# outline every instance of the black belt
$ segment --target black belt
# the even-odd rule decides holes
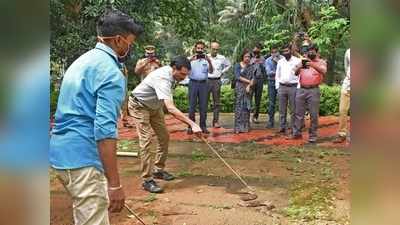
[[[208,78],[208,80],[220,80],[222,78],[219,77],[217,78]]]
[[[190,81],[198,83],[204,83],[208,80],[198,80],[190,79]]]
[[[320,88],[319,87],[319,85],[301,85],[301,88],[306,89]]]
[[[299,84],[295,83],[280,83],[281,86],[290,87],[295,87]]]

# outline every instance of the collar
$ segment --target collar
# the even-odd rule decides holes
[[[122,64],[120,63],[119,62],[118,57],[114,50],[105,44],[100,42],[97,42],[96,46],[95,47],[95,48],[103,51],[110,55],[120,66]]]

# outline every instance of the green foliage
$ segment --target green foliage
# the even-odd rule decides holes
[[[144,202],[152,202],[158,199],[157,198],[157,197],[155,193],[150,193],[144,200]]]
[[[196,150],[192,151],[192,153],[191,157],[192,161],[203,161],[207,159],[208,157],[203,151],[199,149],[194,149]]]
[[[338,113],[339,111],[339,106],[341,87],[339,86],[332,86],[322,85],[320,89],[321,94],[320,105],[320,115],[334,115]]]
[[[334,115],[338,113],[341,86],[333,86],[321,85],[320,89],[321,91],[320,114],[321,116],[330,115]],[[228,113],[234,112],[234,105],[235,95],[234,90],[230,88],[230,85],[223,85],[221,88],[221,112]],[[174,103],[181,111],[186,112],[188,111],[188,100],[187,87],[183,86],[179,86],[175,89],[174,96]],[[265,84],[263,91],[263,93],[260,108],[260,113],[266,113],[267,109],[268,99],[268,88]],[[278,110],[278,107],[275,108]],[[208,108],[211,109],[211,107]]]
[[[57,105],[59,93],[59,91],[55,91],[53,87],[52,86],[50,93],[50,115],[53,115],[55,113]]]
[[[308,33],[311,37],[313,41],[319,46],[321,55],[327,57],[329,56],[330,52],[336,48],[339,42],[344,38],[348,39],[349,35],[350,23],[346,18],[341,18],[335,7],[331,6],[323,7],[320,12],[320,19],[312,22],[312,26],[309,28]]]

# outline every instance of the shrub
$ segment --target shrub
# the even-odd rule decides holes
[[[340,86],[334,86],[320,85],[321,94],[320,111],[320,115],[334,115],[338,113],[339,107],[340,92],[341,88]],[[235,96],[234,89],[231,89],[230,85],[223,85],[221,88],[221,112],[228,113],[234,112],[234,102]],[[177,86],[174,92],[174,101],[176,105],[180,110],[184,112],[188,112],[188,88],[185,86]],[[267,109],[268,97],[268,88],[266,84],[263,90],[262,100],[260,106],[260,113],[266,113]],[[212,109],[209,107],[209,111]],[[275,108],[278,110],[278,107]],[[208,102],[211,103],[211,101]]]

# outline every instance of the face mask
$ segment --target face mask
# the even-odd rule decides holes
[[[119,54],[118,59],[121,64],[122,63],[126,62],[130,57],[131,53],[131,44],[124,38],[122,38],[123,41],[128,44],[128,48],[125,53],[125,54],[121,56]]]
[[[308,59],[309,57],[312,61],[313,60],[315,59],[317,55],[314,53],[309,53],[308,55]]]
[[[203,51],[196,51],[196,54],[201,55],[203,54]]]
[[[287,59],[285,60],[289,60],[291,57],[291,53],[284,53],[286,54],[281,54]]]

